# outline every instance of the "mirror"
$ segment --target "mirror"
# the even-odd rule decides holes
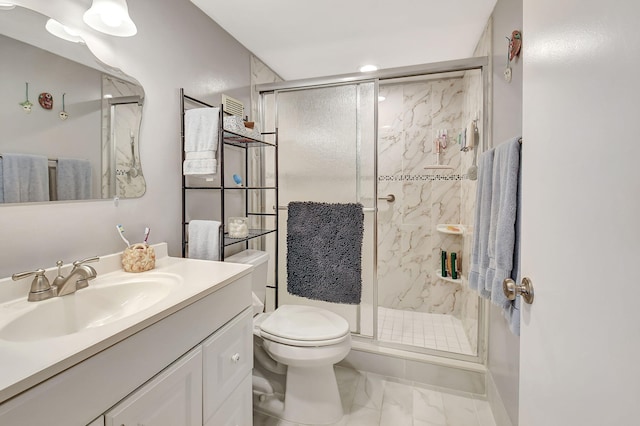
[[[48,201],[112,198],[133,198],[142,196],[146,189],[139,156],[139,133],[145,95],[143,89],[135,79],[100,62],[83,43],[73,43],[54,36],[44,29],[49,17],[25,8],[17,7],[10,10],[0,10],[0,53],[3,65],[0,69],[0,155],[5,166],[0,174],[0,199],[3,205],[15,202]],[[40,156],[33,164],[33,158],[15,154],[26,154]],[[46,157],[46,171],[41,171]]]

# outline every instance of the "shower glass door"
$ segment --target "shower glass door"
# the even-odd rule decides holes
[[[373,336],[374,251],[375,145],[375,83],[370,81],[352,84],[294,90],[275,91],[276,125],[278,129],[279,183],[279,241],[283,242],[279,247],[278,305],[289,304],[302,304],[318,306],[335,312],[348,319],[352,332]],[[364,208],[364,235],[362,251],[362,301],[361,305],[338,304],[307,299],[289,294],[287,290],[287,256],[286,249],[287,211],[286,206],[293,201],[306,201],[336,203],[361,203]]]

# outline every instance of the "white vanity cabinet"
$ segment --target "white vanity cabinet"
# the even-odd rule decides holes
[[[24,392],[0,404],[0,426],[50,425],[130,426],[143,424],[147,426],[236,425],[247,426],[252,424],[251,370],[253,365],[252,340],[251,277],[249,270],[244,269],[232,278],[227,279],[203,294],[184,302],[182,306],[149,325],[141,326],[112,342],[106,342],[103,350],[38,383]],[[195,268],[209,266],[189,262],[191,272]],[[222,265],[216,268],[234,267]]]
[[[153,379],[126,398],[105,414],[105,426],[200,426],[207,424],[223,426],[227,424],[247,426],[252,422],[251,372],[252,366],[252,310],[245,311]]]

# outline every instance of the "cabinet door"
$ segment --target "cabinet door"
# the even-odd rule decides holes
[[[253,421],[252,380],[251,373],[247,375],[233,392],[223,403],[217,411],[205,424],[205,426],[251,426]]]
[[[250,373],[253,366],[253,334],[252,309],[250,308],[236,317],[203,343],[203,356],[204,362],[203,380],[204,418],[205,424],[218,409],[220,405],[234,390],[243,379]]]
[[[106,426],[202,426],[202,349],[198,347],[184,356],[153,379],[121,402],[105,415]]]

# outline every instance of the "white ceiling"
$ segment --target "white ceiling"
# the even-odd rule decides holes
[[[471,55],[497,0],[324,0],[320,1],[296,0],[190,0],[282,77],[287,80],[325,76],[357,72],[362,64],[375,64],[381,69],[465,58]]]

